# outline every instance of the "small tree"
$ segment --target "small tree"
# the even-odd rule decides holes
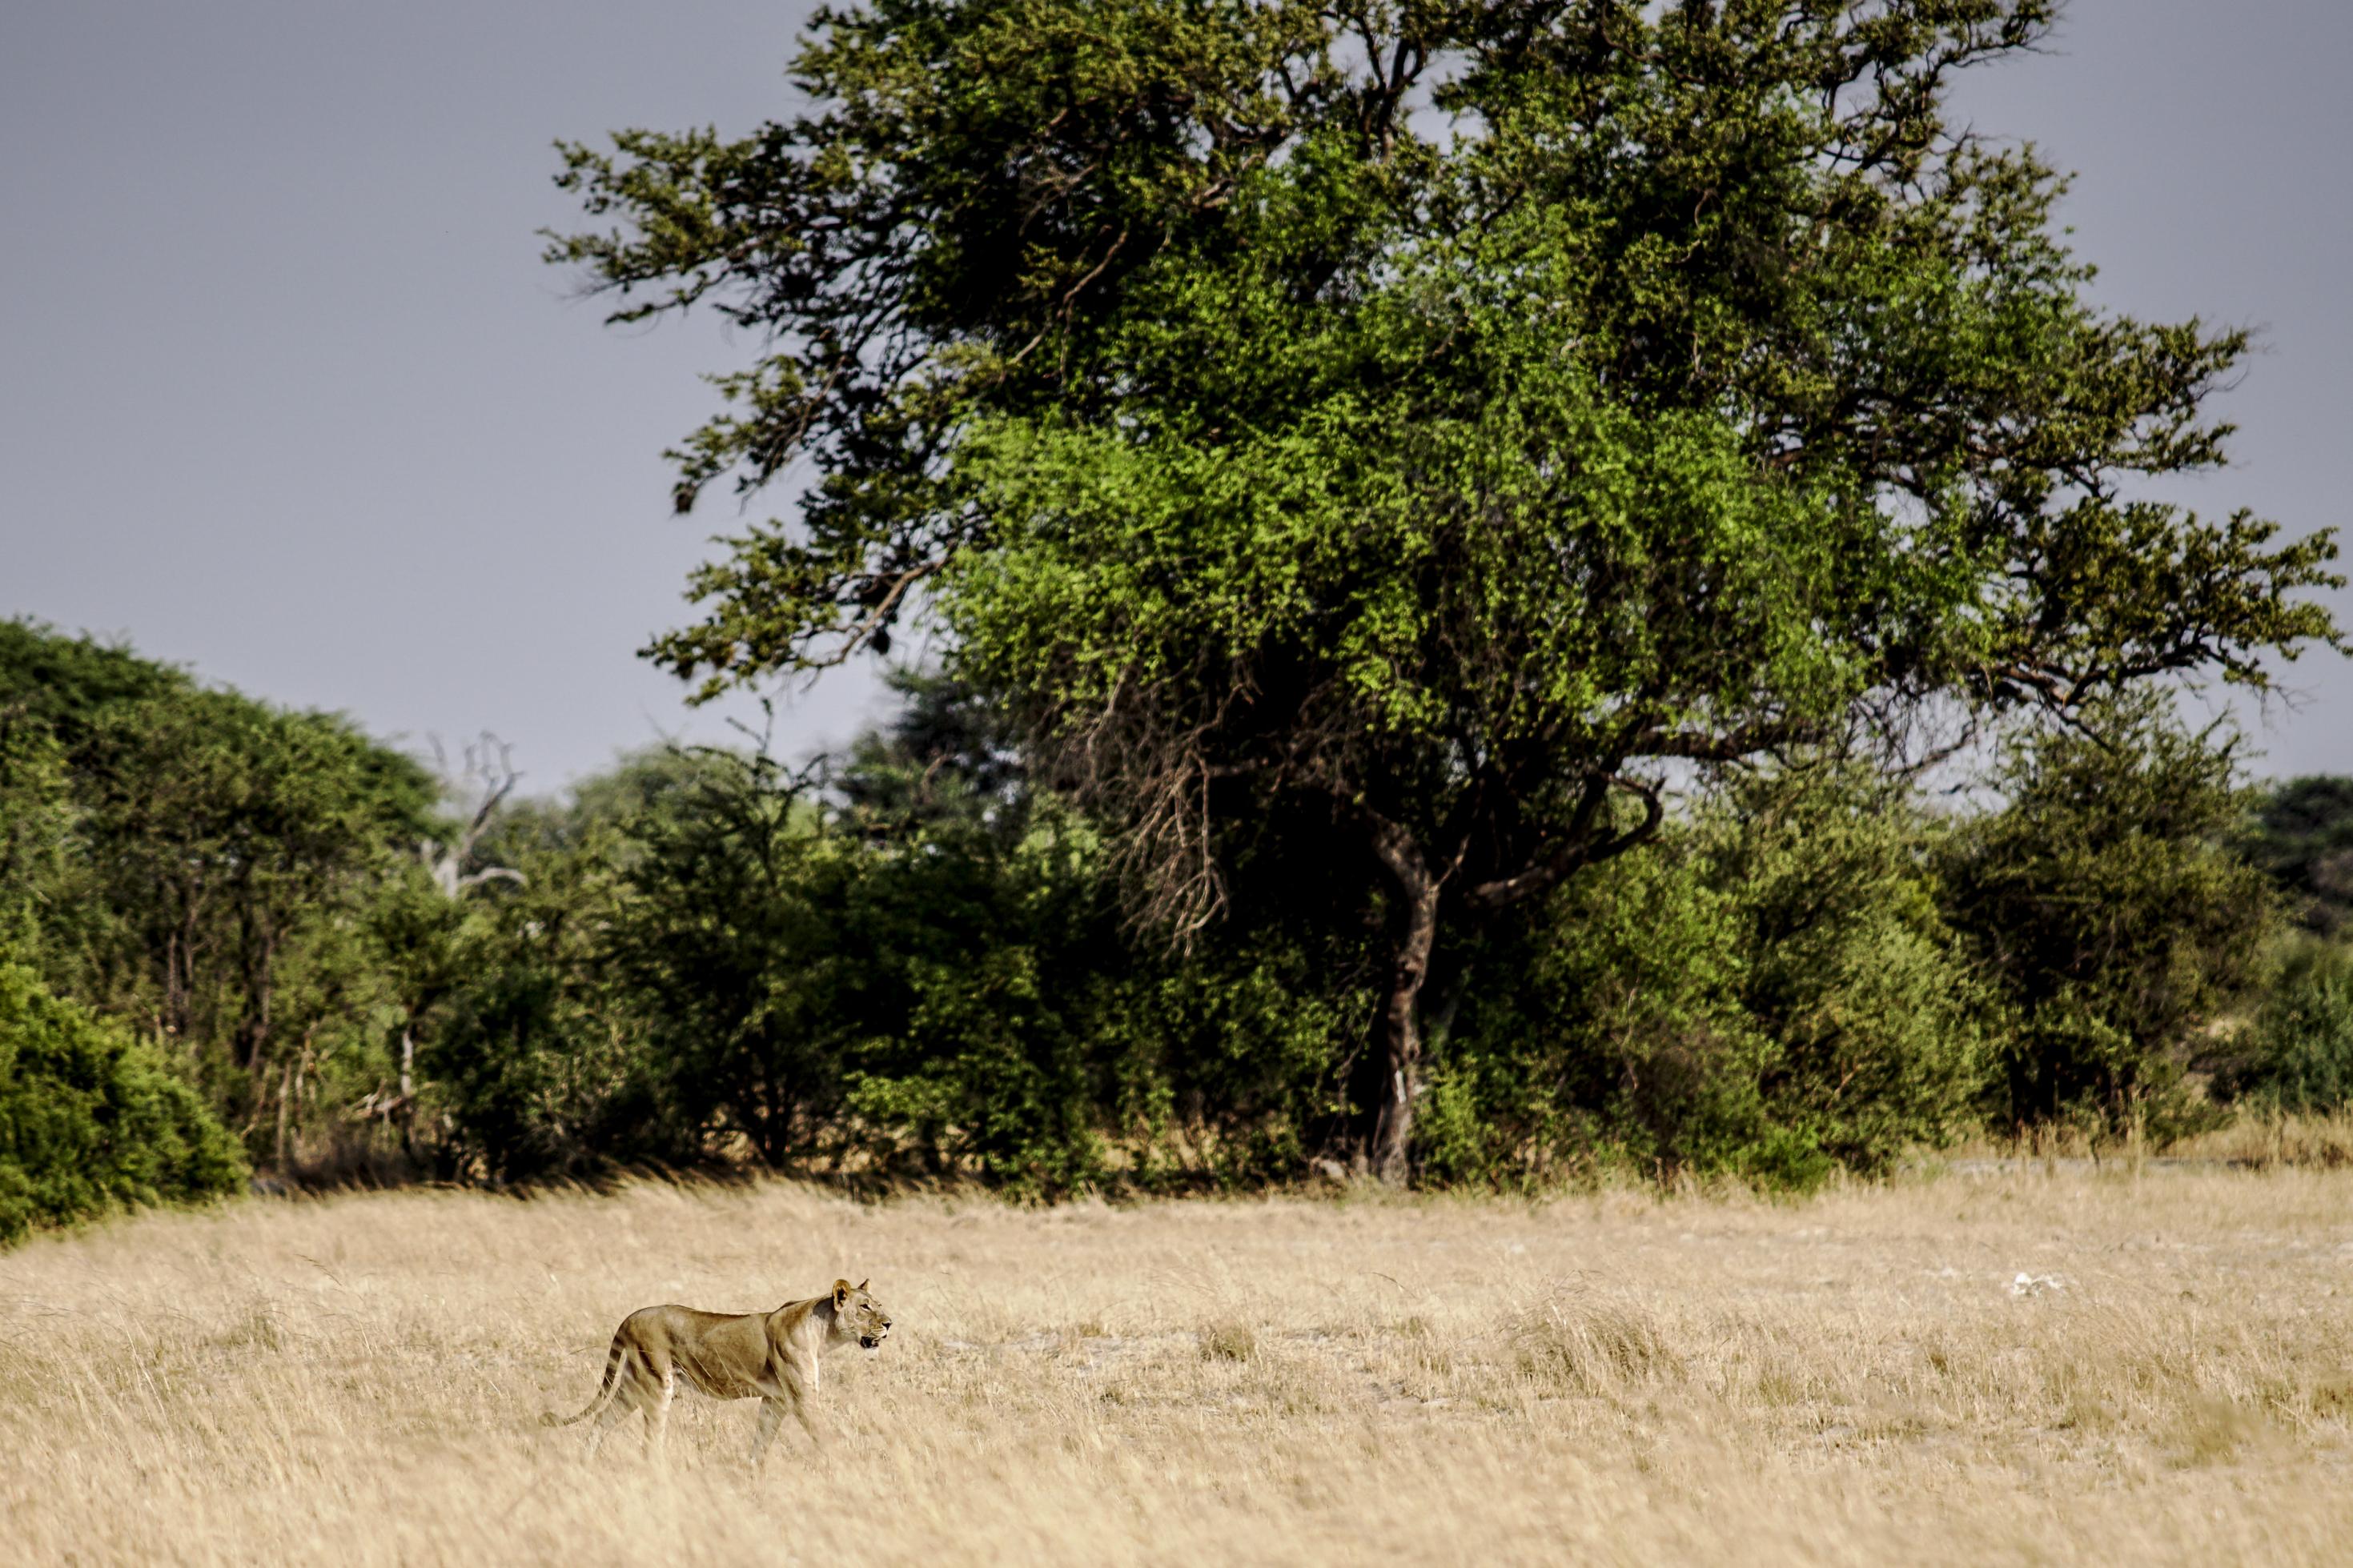
[[[2180,1117],[2179,1079],[2198,1030],[2256,977],[2281,918],[2279,898],[2262,873],[2234,854],[2232,840],[2249,803],[2237,785],[2234,748],[2180,728],[2157,700],[2144,700],[2098,712],[2091,729],[2046,727],[2027,737],[2000,774],[2007,806],[1961,827],[1947,861],[1949,909],[2016,1016],[2015,1032],[2000,1055],[1996,1115],[2021,1129],[2087,1110],[2113,1132],[2146,1120],[2161,1134]]]
[[[373,1113],[397,1123],[404,1154],[416,1154],[415,1122],[418,1091],[415,1068],[418,1037],[430,1011],[460,983],[468,894],[494,883],[524,884],[522,871],[487,859],[480,847],[522,775],[512,766],[511,746],[486,731],[464,751],[462,768],[453,773],[438,737],[433,744],[445,820],[414,844],[417,877],[391,874],[378,890],[369,913],[370,931],[385,963],[398,1016],[396,1030],[396,1086],[370,1108]]]

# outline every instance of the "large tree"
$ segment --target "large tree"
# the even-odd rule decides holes
[[[1089,799],[1132,873],[1141,911],[1182,931],[1217,915],[1250,835],[1270,821],[1320,823],[1377,878],[1389,929],[1389,977],[1359,1086],[1358,1149],[1386,1176],[1405,1173],[1422,1068],[1424,986],[1448,929],[1504,911],[1654,834],[1671,771],[1899,724],[1925,704],[2074,710],[2123,685],[2195,672],[2262,685],[2268,654],[2337,633],[2299,590],[2334,582],[2326,533],[2288,543],[2243,512],[2211,521],[2147,499],[2147,479],[2219,465],[2227,434],[2208,405],[2247,347],[2241,332],[2105,313],[2052,221],[2061,180],[2028,146],[1988,142],[1947,117],[1955,74],[2035,44],[2052,23],[2051,0],[880,0],[818,13],[795,73],[811,110],[740,139],[625,132],[608,151],[569,145],[562,179],[602,226],[553,243],[632,320],[708,304],[765,342],[754,364],[718,379],[727,405],[678,451],[680,509],[721,482],[747,497],[786,472],[811,481],[794,518],[748,525],[692,583],[706,615],[649,651],[706,692],[882,650],[910,617],[932,623],[959,675],[1017,715],[1039,773]]]

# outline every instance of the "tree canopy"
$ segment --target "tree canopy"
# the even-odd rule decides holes
[[[339,1047],[369,1037],[375,981],[360,906],[434,824],[436,782],[410,758],[370,740],[343,716],[288,710],[196,679],[122,648],[15,619],[0,622],[0,948],[33,968],[50,989],[99,1015],[132,1020],[174,1048],[247,1134],[257,1136],[262,1110]]]
[[[726,406],[678,449],[680,509],[717,483],[747,497],[789,469],[813,478],[796,517],[746,526],[692,582],[705,614],[649,651],[705,691],[888,648],[910,618],[941,631],[949,665],[1016,718],[1036,770],[1092,805],[1148,916],[1185,931],[1222,909],[1251,832],[1282,802],[1356,847],[1388,914],[1390,973],[1360,1092],[1364,1156],[1400,1174],[1422,1071],[1422,994],[1442,931],[1489,918],[1653,836],[1670,769],[1899,731],[1927,703],[2075,712],[2138,680],[2205,674],[2261,686],[2269,658],[2338,634],[2302,590],[2336,582],[2327,531],[2291,542],[2244,511],[2211,519],[2148,498],[2147,480],[2221,464],[2229,433],[2210,405],[2248,347],[2240,331],[2136,320],[2100,309],[2052,216],[2063,182],[2030,145],[1994,142],[1948,117],[1953,79],[2045,37],[2050,0],[881,0],[819,13],[794,73],[813,110],[741,138],[626,131],[609,150],[567,145],[563,182],[605,226],[554,241],[628,320],[708,305],[763,339],[756,363],[717,378]]]

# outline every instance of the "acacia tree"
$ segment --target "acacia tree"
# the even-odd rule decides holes
[[[1359,1090],[1358,1153],[1386,1177],[1406,1173],[1422,1061],[1424,984],[1450,926],[1495,916],[1653,835],[1666,772],[1897,724],[1926,701],[2074,710],[2132,682],[2201,672],[2262,685],[2264,656],[2337,633],[2299,590],[2332,582],[2328,535],[2287,543],[2244,512],[2215,521],[2141,498],[2141,480],[2220,464],[2227,434],[2207,405],[2247,346],[2242,333],[2104,313],[2051,220],[2061,180],[2029,147],[1989,143],[1946,117],[1953,77],[2045,35],[2047,0],[880,0],[818,14],[795,74],[813,110],[741,139],[624,132],[610,152],[568,145],[562,181],[606,226],[552,243],[631,320],[708,304],[766,342],[755,364],[718,380],[727,405],[678,450],[680,510],[720,481],[747,497],[796,463],[815,476],[796,518],[748,526],[692,582],[706,616],[647,650],[704,692],[882,650],[911,616],[936,626],[957,674],[1018,717],[1039,775],[1081,794],[1111,833],[1144,913],[1182,932],[1215,917],[1254,825],[1319,814],[1377,869],[1389,914],[1389,977]]]

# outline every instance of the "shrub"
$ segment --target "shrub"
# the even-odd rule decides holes
[[[1708,879],[1727,899],[1738,956],[1738,1002],[1770,1048],[1760,1066],[1760,1096],[1772,1126],[1852,1172],[1879,1174],[1909,1147],[1944,1142],[1968,1117],[1986,1072],[1988,998],[1936,906],[1932,855],[1941,829],[1916,808],[1905,789],[1855,765],[1824,765],[1736,780],[1700,818]]]
[[[197,1200],[235,1191],[247,1173],[236,1142],[206,1110],[196,1091],[172,1075],[154,1049],[46,990],[24,967],[0,960],[0,1243],[18,1240],[36,1226],[63,1226],[128,1205]]]
[[[1844,767],[1823,766],[1748,777],[1716,794],[1651,853],[1613,863],[1556,896],[1525,939],[1491,942],[1469,969],[1461,1021],[1436,1073],[1419,1131],[1425,1173],[1437,1181],[1535,1182],[1577,1160],[1629,1163],[1661,1175],[1730,1173],[1768,1188],[1806,1189],[1839,1169],[1880,1173],[1910,1146],[1944,1141],[1966,1119],[1983,1076],[1985,1000],[1936,910],[1929,853],[1933,830],[1899,791]]]
[[[2316,946],[2298,952],[2256,1014],[2243,1054],[2216,1072],[2212,1087],[2218,1100],[2252,1101],[2275,1110],[2327,1114],[2339,1111],[2353,1102],[2353,950]]]
[[[2322,775],[2297,778],[2276,785],[2258,805],[2245,838],[2248,857],[2270,876],[2288,898],[2297,919],[2314,931],[2328,935],[2353,930],[2353,776]]]
[[[1680,1169],[1719,1170],[1740,1163],[1740,1149],[1762,1129],[1758,1071],[1766,1046],[1739,1005],[1737,942],[1727,899],[1709,883],[1688,835],[1567,885],[1525,931],[1493,935],[1463,963],[1459,1016],[1442,1048],[1416,1130],[1421,1172],[1431,1182],[1540,1185],[1594,1163],[1626,1164],[1663,1174]]]
[[[612,933],[623,912],[621,862],[642,851],[605,812],[602,797],[651,776],[640,759],[616,778],[594,781],[573,806],[530,806],[511,824],[495,853],[525,877],[451,930],[447,937],[446,984],[417,1055],[438,1163],[446,1174],[502,1183],[593,1174],[618,1164],[687,1165],[703,1157],[699,1128],[681,1122],[669,1080],[686,1067],[660,1058],[643,1019],[649,1009],[614,973]],[[452,906],[444,899],[418,908],[424,924],[445,918]]]
[[[1335,944],[1306,945],[1293,931],[1261,927],[1219,932],[1180,961],[1148,947],[1134,952],[1124,973],[1100,994],[1094,1016],[1113,1076],[1111,1106],[1131,1156],[1131,1169],[1146,1177],[1179,1172],[1233,1187],[1296,1178],[1346,1113],[1343,1083],[1348,1044],[1361,1040],[1372,994],[1330,954]]]
[[[1950,919],[1966,932],[2018,1023],[2002,1047],[1989,1110],[1999,1121],[2019,1128],[2088,1116],[2114,1133],[2137,1121],[2160,1141],[2195,1127],[2200,1109],[2184,1089],[2183,1067],[2199,1031],[2254,978],[2281,922],[2278,894],[2230,846],[2244,808],[2232,748],[2181,730],[2153,699],[2092,716],[2092,730],[2047,730],[2015,751],[2001,777],[2007,808],[1969,822],[1955,836],[1946,867]]]

